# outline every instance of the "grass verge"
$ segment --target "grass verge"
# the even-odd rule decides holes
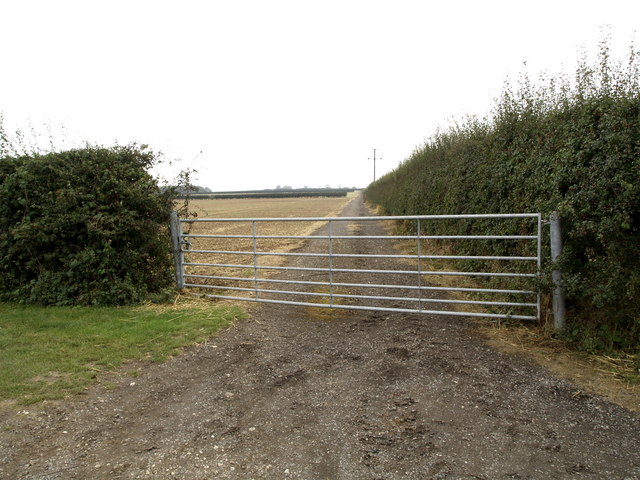
[[[478,320],[478,325],[490,345],[499,350],[509,353],[514,353],[527,356],[548,369],[559,377],[572,380],[577,387],[576,394],[581,394],[581,390],[603,396],[616,403],[632,411],[640,412],[640,356],[619,352],[614,356],[591,354],[573,350],[562,339],[556,338],[546,325],[528,324],[516,322],[497,324],[488,320]]]
[[[49,399],[61,399],[68,395],[81,392],[94,382],[98,374],[110,372],[127,361],[142,360],[161,362],[180,351],[183,347],[202,342],[244,314],[237,308],[213,306],[209,303],[192,302],[185,305],[154,305],[134,307],[35,307],[0,302],[0,400],[9,400],[21,404],[30,404]]]

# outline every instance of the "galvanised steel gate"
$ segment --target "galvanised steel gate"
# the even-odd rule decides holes
[[[540,318],[540,296],[535,285],[541,266],[541,214],[446,215],[278,218],[218,218],[172,219],[178,287],[191,289],[192,293],[215,298],[327,308],[333,308],[535,320]],[[510,252],[519,248],[525,254],[491,255],[475,254],[455,255],[443,253],[441,242],[465,241],[467,246],[483,242],[508,242]],[[444,221],[464,223],[464,231],[457,235],[429,233],[435,223]],[[484,222],[500,229],[500,221],[510,222],[512,232],[475,233],[468,222]],[[395,234],[380,226],[391,223],[413,224],[414,234]],[[462,262],[483,268],[472,271],[450,269],[432,268],[439,261],[448,262],[448,266]],[[305,223],[315,230],[307,235],[289,234],[286,225],[292,222]],[[429,278],[467,278],[464,286],[433,284]],[[367,242],[363,252],[352,246],[356,242]],[[282,250],[281,243],[300,242],[291,250],[291,245]],[[495,286],[501,279],[509,282],[507,287]],[[386,246],[385,253],[379,253],[378,241]],[[368,222],[375,222],[373,232],[365,227]],[[396,252],[397,245],[404,245],[404,251]],[[434,247],[438,253],[429,252]]]

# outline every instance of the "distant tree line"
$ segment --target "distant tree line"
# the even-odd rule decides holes
[[[194,194],[203,194],[212,193],[212,190],[210,188],[196,185],[170,185],[164,186],[159,187],[161,191],[171,191],[177,195],[184,196]]]
[[[202,193],[177,194],[179,198],[186,197],[204,199],[231,199],[252,198],[256,199],[261,198],[291,198],[314,197],[345,197],[349,192],[353,192],[355,188],[324,188],[316,189],[308,188],[296,189],[289,187],[282,187],[274,189],[237,191]]]

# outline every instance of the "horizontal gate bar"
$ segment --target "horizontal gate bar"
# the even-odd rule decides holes
[[[358,295],[297,291],[290,291],[236,287],[213,285],[208,285],[185,283],[186,287],[252,292],[272,294],[311,296],[330,298],[334,298],[378,300],[384,300],[403,301],[433,303],[460,304],[495,306],[537,307],[537,303],[508,302],[492,301],[457,300],[424,298],[382,296]]]
[[[517,273],[474,272],[429,271],[389,270],[342,269],[317,268],[309,267],[289,267],[267,266],[261,266],[234,264],[218,264],[185,262],[184,266],[218,267],[221,268],[247,268],[267,270],[307,271],[322,272],[346,273],[391,274],[432,275],[455,276],[478,276],[511,277],[536,278],[537,274]]]
[[[225,299],[264,303],[281,304],[322,308],[348,309],[359,310],[410,313],[435,314],[452,316],[471,317],[499,318],[529,320],[537,320],[536,316],[485,313],[477,312],[467,312],[428,310],[399,308],[385,307],[374,307],[351,305],[332,304],[334,305],[306,302],[299,302],[258,298],[217,295],[212,295],[192,293],[192,295],[203,297],[218,299]]]
[[[466,260],[476,260],[537,261],[537,257],[519,256],[467,256],[445,255],[402,255],[370,254],[337,254],[315,253],[268,252],[240,251],[214,250],[186,250],[185,253],[216,254],[270,256],[312,257],[321,258],[383,258],[406,259],[443,259]]]
[[[202,218],[180,219],[180,223],[217,222],[289,222],[296,221],[300,222],[337,221],[346,221],[350,222],[367,221],[417,220],[464,219],[500,219],[523,218],[539,218],[539,213],[524,213],[520,214],[470,214],[448,215],[385,216],[343,217],[299,217],[293,218],[285,217],[263,218]]]
[[[294,280],[268,279],[264,278],[240,277],[214,276],[195,274],[185,274],[184,277],[195,278],[201,278],[217,280],[245,281],[249,282],[268,283],[281,283],[301,285],[348,287],[382,288],[430,291],[446,291],[484,293],[523,294],[535,295],[537,292],[529,290],[499,289],[452,287],[414,286],[387,284],[369,284],[329,282]]]
[[[364,236],[348,235],[344,236],[312,235],[290,236],[284,235],[249,235],[227,235],[205,234],[196,234],[184,233],[182,237],[199,238],[219,238],[242,239],[320,239],[324,240],[333,239],[338,239],[343,240],[347,239],[370,240],[394,239],[415,240],[417,236]],[[534,235],[421,235],[420,239],[432,239],[436,240],[441,239],[462,239],[503,240],[533,240],[539,238]]]

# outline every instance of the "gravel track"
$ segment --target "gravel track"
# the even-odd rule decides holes
[[[0,413],[0,425],[11,425],[0,432],[0,479],[211,479],[215,478],[260,479],[640,479],[640,416],[595,396],[583,394],[578,388],[519,356],[499,352],[486,345],[473,322],[465,318],[411,314],[333,310],[330,315],[318,316],[310,308],[275,305],[251,306],[251,319],[240,321],[209,341],[161,365],[146,365],[137,378],[120,377],[114,389],[94,388],[88,393],[57,405],[47,404],[27,414],[11,412]],[[358,197],[342,213],[347,216],[370,214]],[[366,221],[361,234],[371,234],[382,227]],[[360,243],[362,249],[380,248]]]

